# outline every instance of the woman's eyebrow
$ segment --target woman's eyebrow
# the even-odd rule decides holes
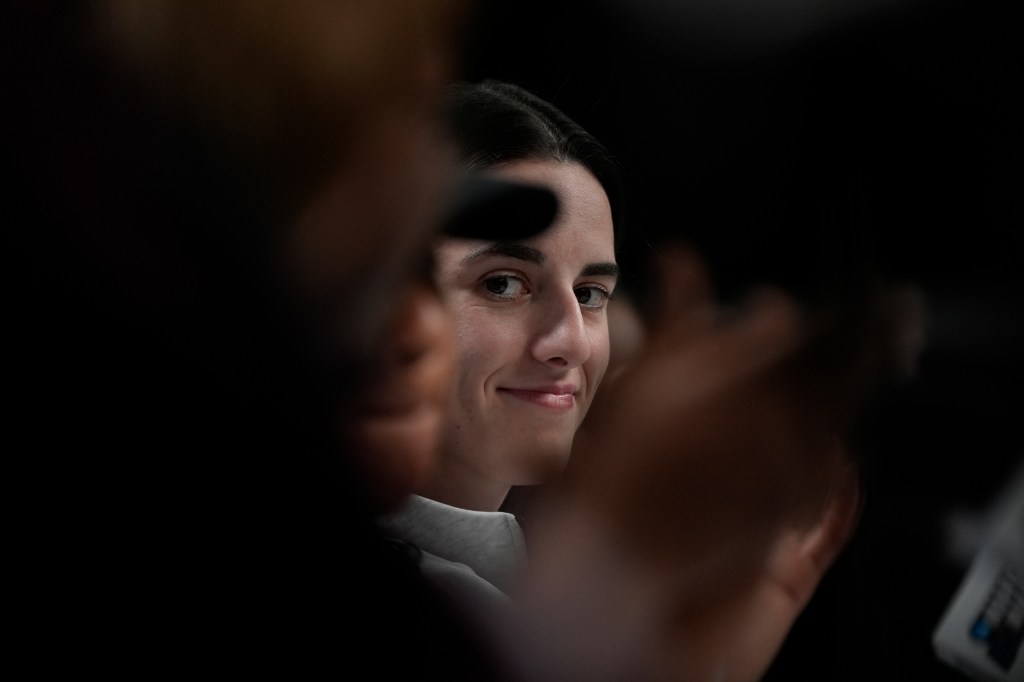
[[[621,271],[619,265],[613,262],[590,263],[584,267],[581,272],[581,276],[602,276],[615,278],[617,279]]]
[[[546,261],[546,255],[538,249],[522,244],[510,242],[496,242],[462,259],[461,264],[467,264],[493,255],[509,257],[539,265]],[[581,271],[580,276],[598,276],[618,278],[621,270],[618,264],[614,262],[600,262],[586,265]]]
[[[545,254],[538,249],[518,243],[504,242],[495,242],[461,260],[463,265],[493,255],[504,256],[540,265],[546,260]]]

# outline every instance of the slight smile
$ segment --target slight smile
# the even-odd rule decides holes
[[[498,392],[509,395],[518,399],[550,409],[561,411],[571,409],[575,403],[574,389],[552,388],[528,389],[498,388]]]

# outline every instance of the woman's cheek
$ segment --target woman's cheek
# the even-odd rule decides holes
[[[472,368],[476,371],[483,371],[490,366],[498,367],[515,354],[517,349],[526,333],[525,324],[520,315],[512,315],[506,310],[482,307],[454,310],[457,331],[456,340],[457,349],[456,362],[461,370]]]

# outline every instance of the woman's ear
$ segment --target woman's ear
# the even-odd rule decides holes
[[[344,419],[345,436],[354,444],[356,458],[364,471],[371,496],[383,512],[398,504],[430,475],[436,463],[441,428],[447,408],[455,355],[454,330],[450,316],[433,285],[426,282],[416,282],[409,287],[386,334],[381,340],[374,366],[353,415]]]

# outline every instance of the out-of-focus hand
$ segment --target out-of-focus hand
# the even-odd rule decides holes
[[[809,602],[821,581],[854,532],[861,507],[860,489],[856,470],[852,466],[846,477],[832,494],[822,517],[809,528],[784,528],[778,533],[763,568],[730,592],[706,602],[695,600],[678,615],[679,626],[671,654],[678,663],[681,679],[726,682],[751,682],[761,679],[778,653],[797,618]]]
[[[808,527],[823,513],[829,491],[835,489],[845,469],[845,458],[836,444],[845,424],[840,401],[827,393],[843,387],[825,384],[826,377],[805,359],[816,341],[816,322],[806,319],[794,301],[779,292],[764,292],[741,308],[722,313],[713,302],[707,277],[699,260],[687,251],[663,254],[664,309],[652,328],[648,346],[607,391],[600,393],[577,439],[565,483],[581,498],[629,551],[637,553],[651,570],[663,571],[702,593],[732,573],[760,563],[772,545],[774,531],[783,526]]]
[[[859,508],[856,472],[844,445],[864,367],[858,357],[842,355],[827,345],[830,321],[811,317],[782,292],[763,291],[738,308],[723,310],[715,303],[703,264],[691,252],[683,249],[662,254],[664,294],[646,346],[597,398],[575,443],[571,463],[551,498],[559,501],[552,525],[541,531],[530,561],[540,574],[551,560],[564,575],[581,569],[574,562],[606,563],[594,570],[588,598],[606,603],[579,608],[580,618],[567,609],[561,616],[566,627],[580,627],[577,639],[612,640],[592,623],[611,618],[628,619],[646,634],[631,654],[645,660],[655,678],[757,680],[765,671],[821,579],[852,533]],[[611,559],[582,541],[575,544],[578,559],[566,547],[574,524],[589,527],[578,536],[606,543]],[[603,647],[579,645],[596,659]],[[544,585],[526,587],[543,595]]]

